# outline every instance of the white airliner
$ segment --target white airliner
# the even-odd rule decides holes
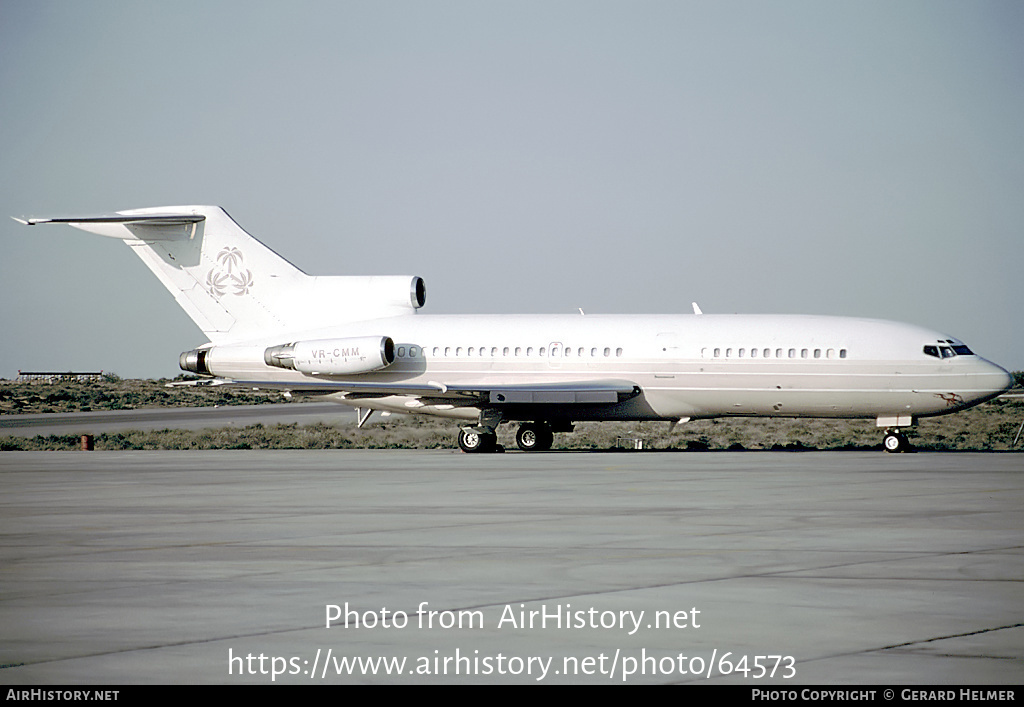
[[[900,452],[909,446],[903,430],[919,418],[958,412],[999,395],[1014,383],[1008,371],[976,355],[959,340],[924,328],[887,321],[823,316],[736,315],[691,314],[679,315],[422,315],[426,287],[419,277],[308,276],[242,230],[219,206],[176,206],[123,211],[111,216],[16,219],[25,224],[66,223],[83,230],[124,240],[156,275],[210,341],[180,355],[180,368],[222,383],[321,395],[356,408],[360,426],[374,410],[443,416],[467,421],[458,437],[465,452],[495,451],[498,426],[504,422],[521,422],[515,439],[522,450],[550,449],[554,432],[568,432],[577,421],[625,420],[681,422],[726,416],[872,418],[885,432],[884,448]]]

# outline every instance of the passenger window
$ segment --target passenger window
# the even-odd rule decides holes
[[[623,349],[621,348],[617,348],[616,351],[616,355],[617,357],[621,357],[623,354]]]
[[[763,350],[763,357],[765,358],[769,358],[771,353],[771,351],[768,347]]]
[[[844,347],[844,349],[840,349],[840,359],[845,359],[847,356],[847,351]]]
[[[610,348],[606,347],[605,349],[604,347],[604,356],[606,357],[610,356]]]
[[[835,357],[835,350],[831,348],[830,347],[827,351],[827,358],[831,359]]]
[[[821,357],[821,350],[819,349],[815,349],[814,352],[814,358],[816,359]]]
[[[506,347],[503,348],[503,356],[508,356],[510,352],[510,348],[506,346]]]
[[[801,358],[807,358],[808,356],[808,349],[802,349],[801,352]]]
[[[719,348],[715,348],[714,351],[714,357],[716,358],[721,357],[721,349]]]
[[[796,350],[792,348],[788,350],[788,357],[791,358],[795,358],[796,356]]]

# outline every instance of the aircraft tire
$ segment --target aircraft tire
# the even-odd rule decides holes
[[[529,452],[538,451],[545,451],[551,448],[553,441],[553,434],[549,428],[545,425],[527,423],[520,426],[516,435],[516,442],[518,447],[523,451]]]
[[[907,451],[909,447],[909,442],[904,434],[897,432],[887,432],[883,440],[883,445],[886,451],[890,453],[898,453]]]
[[[459,431],[458,439],[458,443],[463,452],[470,453],[484,453],[495,451],[497,444],[497,437],[496,433],[481,433],[470,430],[463,429]]]

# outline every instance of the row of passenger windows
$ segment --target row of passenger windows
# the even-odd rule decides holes
[[[447,357],[544,357],[548,357],[548,347],[496,347],[442,347],[436,346],[429,350],[434,358]],[[551,357],[559,356],[567,358],[571,356],[579,358],[588,357],[592,358],[607,357],[621,357],[623,353],[623,348],[599,347],[551,347]],[[414,358],[428,355],[428,348],[415,346],[398,346],[396,352],[399,358],[409,357]]]
[[[701,351],[701,358],[757,358],[794,359],[847,358],[847,349],[769,348],[740,348],[704,347]],[[432,350],[432,357],[519,357],[548,356],[548,347],[540,347],[444,347],[434,346]],[[613,348],[607,347],[552,347],[551,356],[596,358],[613,356]],[[958,355],[974,355],[967,346],[950,342],[942,342],[938,345],[924,345],[923,353],[938,358],[948,358]],[[397,351],[398,358],[426,356],[429,349],[416,346],[398,346]],[[614,357],[623,356],[623,348],[614,348]]]
[[[435,358],[448,357],[547,357],[549,353],[548,347],[484,347],[438,347],[398,346],[396,351],[398,358],[417,357],[431,355]],[[847,349],[820,349],[744,348],[705,348],[701,350],[701,358],[775,358],[780,359],[812,358],[847,359]],[[549,354],[553,357],[574,357],[581,358],[622,357],[624,349],[607,347],[552,347]]]
[[[847,349],[843,348],[839,349],[831,348],[825,349],[817,348],[813,349],[779,348],[772,349],[768,348],[710,348],[704,347],[701,352],[701,358],[772,358],[781,359],[786,358],[793,359],[800,358],[804,359],[811,358],[819,359],[823,357],[830,359],[837,358],[843,359],[847,358]]]

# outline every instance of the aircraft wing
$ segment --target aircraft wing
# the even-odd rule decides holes
[[[604,380],[552,383],[514,384],[465,384],[449,385],[432,381],[424,384],[388,383],[357,381],[332,381],[272,382],[231,380],[223,383],[249,387],[311,393],[346,393],[346,400],[353,400],[394,396],[413,396],[428,404],[451,404],[467,406],[497,407],[517,404],[588,405],[615,404],[636,396],[641,392],[639,386],[627,380]]]

